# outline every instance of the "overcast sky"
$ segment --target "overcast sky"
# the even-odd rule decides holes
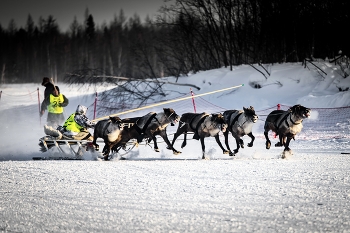
[[[104,22],[108,23],[113,19],[115,14],[119,15],[120,10],[123,9],[126,17],[132,17],[136,12],[142,20],[148,15],[151,17],[154,16],[162,5],[164,5],[164,0],[0,0],[0,23],[3,28],[7,28],[11,19],[14,19],[17,27],[24,27],[26,23],[29,14],[31,15],[36,25],[40,15],[45,19],[50,15],[52,15],[62,30],[66,31],[69,27],[76,15],[78,22],[83,23],[85,11],[88,7],[89,12],[93,17],[96,24],[100,25]]]

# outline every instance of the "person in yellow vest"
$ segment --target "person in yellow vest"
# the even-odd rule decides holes
[[[86,115],[87,110],[88,108],[82,105],[78,105],[76,111],[68,117],[68,118],[63,125],[63,128],[59,130],[63,135],[69,138],[72,138],[76,140],[85,140],[83,139],[91,140],[93,139],[91,134],[89,133],[88,128],[94,128],[95,124],[94,122],[90,121]]]
[[[47,121],[47,125],[55,128],[60,125],[62,125],[65,120],[64,113],[64,107],[65,107],[69,104],[69,100],[62,94],[61,94],[58,85],[57,87],[56,85],[51,94],[44,99],[41,105],[41,111],[40,116],[44,115],[46,108],[48,112]]]

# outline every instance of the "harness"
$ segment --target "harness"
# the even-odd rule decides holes
[[[243,113],[242,111],[241,113],[240,113],[236,116],[235,117],[231,123],[230,127],[231,127],[237,122],[239,118]],[[244,130],[243,125],[247,122],[249,118],[247,117],[248,119],[241,124],[238,124],[238,125],[243,131],[244,133]],[[228,120],[229,119],[230,119],[234,112],[232,112],[229,116]]]
[[[230,127],[236,123],[234,122],[237,122],[240,115],[242,115],[243,112],[242,112],[238,114],[233,120],[230,126]],[[232,112],[229,116],[228,120],[229,119],[230,119],[234,112]]]
[[[142,129],[140,129],[137,125],[136,130],[139,132],[137,133],[143,134],[152,120],[157,114],[158,113],[153,113],[149,118],[144,125]],[[137,124],[137,123],[141,118],[137,120],[135,124]],[[156,118],[158,122],[159,122],[157,118]]]
[[[302,119],[300,123],[298,123],[294,122],[291,117],[291,113],[289,113],[285,115],[281,120],[278,125],[279,126],[275,125],[275,126],[278,132],[279,128],[283,122],[284,120],[286,124],[288,127],[290,127],[290,126],[287,120],[288,116],[290,116],[290,121],[295,125],[296,125],[300,124],[303,120]]]
[[[200,126],[209,115],[204,115],[199,121],[197,124],[195,129],[192,128],[191,126],[193,121],[195,118],[195,117],[191,120],[190,125],[190,126],[192,129],[193,131],[194,129],[194,133],[193,139],[199,140],[198,130]]]

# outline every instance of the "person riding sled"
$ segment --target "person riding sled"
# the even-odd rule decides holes
[[[59,127],[60,132],[62,133],[64,138],[65,137],[70,139],[81,140],[93,140],[93,136],[89,133],[88,128],[94,128],[95,124],[94,122],[90,121],[86,115],[87,110],[88,108],[82,105],[78,105],[76,111],[68,117],[68,118],[64,123],[62,127]]]

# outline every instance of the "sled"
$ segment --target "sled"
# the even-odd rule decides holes
[[[87,152],[93,153],[93,157],[97,158],[102,157],[100,153],[96,151],[93,145],[91,140],[80,140],[69,138],[63,135],[57,130],[45,125],[44,129],[46,136],[39,139],[40,152],[48,152],[45,156],[33,157],[33,160],[83,160],[83,155]]]
[[[85,152],[89,151],[92,153],[99,153],[95,149],[91,141],[85,140],[61,139],[57,140],[55,137],[47,135],[47,136],[40,138],[39,140],[40,152],[49,152],[49,156],[41,157],[33,157],[33,160],[83,160],[83,156]]]

